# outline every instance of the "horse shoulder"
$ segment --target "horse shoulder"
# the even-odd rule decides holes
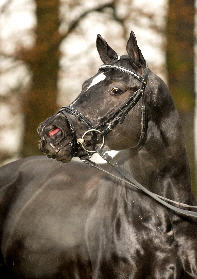
[[[86,274],[89,270],[89,256],[87,251],[85,234],[87,218],[95,203],[97,198],[97,187],[102,181],[103,174],[100,174],[95,170],[84,164],[76,162],[65,164],[43,157],[32,157],[17,161],[2,168],[2,173],[5,172],[7,189],[13,189],[12,194],[18,197],[7,202],[9,206],[5,220],[5,224],[2,224],[2,253],[7,265],[12,267],[13,263],[22,269],[25,275],[27,271],[25,267],[37,265],[39,268],[32,271],[35,277],[41,274],[45,274],[52,273],[62,272],[61,267],[65,264],[68,268],[73,258],[73,264],[76,263],[76,256]],[[47,260],[51,267],[46,272],[45,268]],[[67,259],[70,261],[67,266]]]

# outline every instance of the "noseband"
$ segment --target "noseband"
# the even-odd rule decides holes
[[[66,118],[70,128],[72,138],[73,156],[78,156],[78,145],[80,144],[83,149],[90,155],[96,152],[95,147],[96,143],[97,136],[99,133],[103,140],[100,149],[104,144],[104,139],[107,134],[114,129],[117,124],[122,124],[126,116],[133,107],[137,104],[140,99],[142,100],[141,111],[141,132],[139,140],[137,144],[134,148],[141,149],[146,139],[147,130],[146,111],[144,99],[144,92],[147,84],[148,74],[148,66],[145,71],[145,75],[142,77],[134,72],[128,69],[121,66],[113,65],[102,65],[99,70],[103,70],[114,69],[120,71],[124,73],[132,76],[141,82],[140,88],[135,91],[124,104],[113,113],[104,121],[100,124],[95,127],[84,115],[71,105],[69,106],[65,106],[60,109],[58,113],[63,113]],[[75,129],[71,119],[69,115],[73,115],[81,122],[85,124],[88,129],[81,138],[77,139]],[[88,133],[92,133],[92,139],[93,145],[91,151],[86,148],[84,144],[84,138]]]

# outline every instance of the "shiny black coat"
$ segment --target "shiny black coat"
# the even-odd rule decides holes
[[[112,180],[107,175],[81,163],[65,164],[42,157],[32,157],[9,164],[1,169],[1,223],[2,227],[1,246],[4,262],[1,267],[1,278],[84,278],[133,278],[137,279],[148,278],[168,279],[175,278],[196,278],[196,226],[183,218],[176,217],[177,224],[173,229],[170,212],[142,193],[135,190],[131,191],[117,181]],[[5,263],[9,268],[9,272],[14,272],[13,277],[6,275]]]

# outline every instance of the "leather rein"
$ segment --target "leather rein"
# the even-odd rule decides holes
[[[130,174],[120,167],[108,154],[108,153],[103,151],[104,141],[106,135],[118,124],[122,124],[126,116],[129,112],[138,102],[141,98],[141,132],[139,140],[136,146],[132,147],[139,150],[142,148],[146,140],[147,130],[147,120],[145,103],[144,98],[144,93],[146,88],[148,77],[148,73],[149,69],[146,67],[144,76],[142,77],[136,73],[128,69],[121,66],[113,65],[102,65],[99,70],[115,69],[132,76],[141,82],[141,87],[132,94],[129,98],[118,110],[113,113],[104,121],[96,127],[89,121],[89,119],[71,105],[62,107],[58,112],[64,114],[66,118],[70,128],[72,140],[73,157],[78,157],[78,147],[80,146],[86,151],[86,155],[79,158],[83,161],[83,162],[102,171],[115,178],[124,182],[132,191],[134,187],[140,190],[161,204],[179,214],[197,218],[197,212],[189,210],[183,209],[171,204],[175,204],[182,207],[197,209],[197,206],[193,206],[177,202],[166,198],[156,194],[152,192],[147,189],[133,178]],[[110,173],[93,162],[90,159],[93,153],[97,153],[117,171],[122,177],[117,176]],[[70,117],[72,115],[85,125],[88,129],[81,138],[77,138],[75,128]],[[92,136],[92,150],[88,150],[85,146],[85,142],[84,138],[90,132]],[[98,133],[102,138],[102,142],[100,147],[96,148],[96,142]]]

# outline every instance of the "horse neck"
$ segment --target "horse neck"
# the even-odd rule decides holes
[[[133,150],[132,147],[129,151],[121,151],[119,155],[121,164],[131,173],[136,180],[151,191],[169,198],[182,202],[190,202],[192,198],[191,193],[191,188],[190,173],[186,150],[184,145],[183,138],[179,115],[174,107],[172,111],[168,116],[163,118],[159,125],[153,119],[149,121],[147,139],[145,144],[140,151]]]

